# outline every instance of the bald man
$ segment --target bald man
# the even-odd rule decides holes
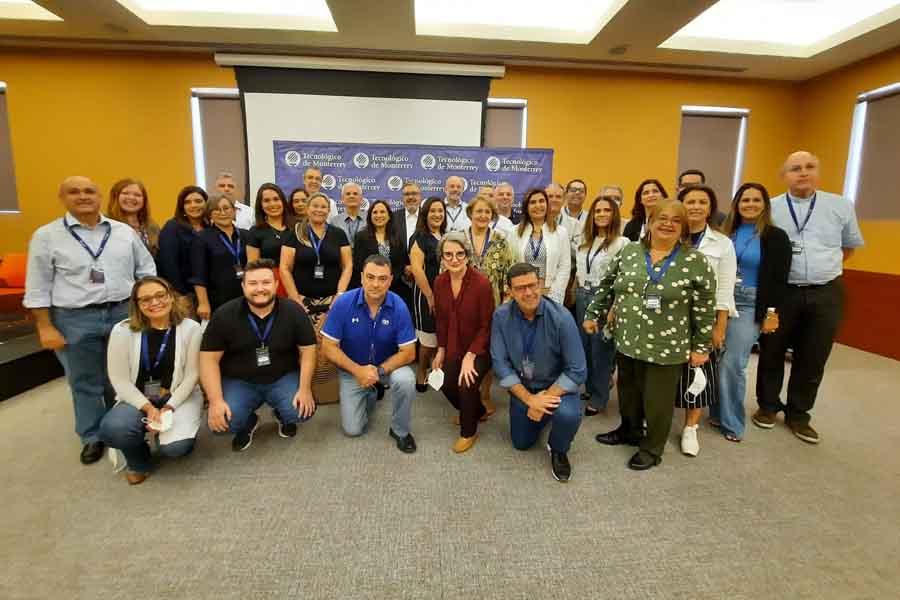
[[[792,248],[792,259],[786,292],[777,313],[778,329],[760,337],[760,352],[756,390],[759,409],[751,418],[759,428],[770,429],[776,424],[777,412],[785,411],[785,422],[799,439],[814,444],[819,442],[819,435],[810,423],[810,415],[842,315],[842,264],[864,243],[852,203],[842,196],[818,190],[819,159],[808,151],[797,151],[788,156],[781,171],[788,191],[771,200],[771,217],[774,224],[788,233]],[[793,349],[793,359],[785,404],[780,399],[784,375],[784,357],[788,348]]]
[[[101,196],[98,186],[88,177],[74,176],[61,182],[58,197],[66,211],[64,216],[41,227],[33,234],[29,247],[24,306],[33,312],[40,344],[43,348],[55,351],[65,370],[74,403],[75,429],[82,442],[81,462],[88,465],[102,458],[104,447],[99,438],[99,423],[115,399],[106,372],[106,351],[109,334],[113,326],[128,317],[128,300],[135,281],[156,273],[154,261],[140,238],[129,225],[108,219],[100,213]]]
[[[466,231],[469,227],[471,223],[466,213],[466,205],[462,201],[462,195],[464,191],[464,183],[462,178],[457,176],[449,176],[445,182],[445,202],[447,226],[447,231],[455,230],[460,231]]]

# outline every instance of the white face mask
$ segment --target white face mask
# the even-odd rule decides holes
[[[701,367],[695,367],[693,370],[693,378],[689,387],[687,388],[686,393],[695,396],[695,397],[702,393],[706,387],[707,383],[707,379]]]
[[[172,428],[173,420],[173,411],[168,410],[160,412],[160,421],[151,421],[145,418],[141,421],[149,425],[152,430],[158,432],[165,432]]]
[[[441,369],[437,369],[431,371],[427,379],[427,383],[435,390],[440,390],[444,382],[444,373]]]

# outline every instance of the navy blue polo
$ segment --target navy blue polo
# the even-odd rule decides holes
[[[359,365],[380,365],[399,351],[399,347],[416,342],[416,335],[407,306],[397,294],[388,291],[383,303],[373,320],[361,287],[343,293],[332,305],[325,324],[321,331],[324,336],[339,343],[342,351],[352,360]]]

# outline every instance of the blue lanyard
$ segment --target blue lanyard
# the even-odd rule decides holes
[[[532,260],[537,260],[540,253],[541,248],[543,244],[543,236],[542,234],[538,241],[537,247],[535,249],[533,236],[529,238],[529,247],[531,251],[532,255]]]
[[[749,247],[758,236],[758,232],[754,232],[752,236],[751,235],[739,252],[736,253],[737,258],[737,262],[739,265],[742,261],[743,256],[749,248]],[[736,243],[737,234],[732,238]]]
[[[486,256],[489,246],[491,235],[492,229],[488,226],[486,233],[486,238],[480,255],[482,259]],[[475,245],[474,238],[472,233],[472,229],[470,226],[469,231],[469,236],[474,250]]]
[[[317,237],[311,226],[312,225],[307,225],[311,243],[316,254],[317,260],[317,265],[321,264],[320,252],[320,248],[325,236],[327,236],[327,223],[325,231],[321,240]]]
[[[358,232],[360,227],[360,221],[359,217],[355,218],[350,222],[347,222],[346,219],[351,217],[345,217],[345,222],[347,225],[350,242],[353,243]]]
[[[240,235],[236,233],[237,240],[236,238],[234,246],[225,234],[220,231],[218,235],[220,239],[234,259],[235,264],[240,264],[241,240]]]
[[[383,303],[378,309],[372,323],[372,333],[370,339],[370,348],[369,363],[375,365],[375,338],[376,330],[379,319],[383,307]]]
[[[164,336],[156,357],[154,362],[151,364],[149,356],[149,350],[148,335],[146,331],[142,335],[141,346],[142,360],[145,371],[149,374],[153,371],[157,369],[166,350],[172,329],[173,328],[169,328]]]
[[[259,342],[261,347],[265,347],[273,326],[275,318],[274,317],[274,310],[267,320],[264,332],[261,334],[254,318],[250,313],[247,314],[247,318]]]
[[[523,359],[530,359],[534,344],[537,331],[537,314],[533,322],[528,322],[523,316],[522,319],[525,322],[522,334],[523,340]]]
[[[787,193],[786,197],[789,210],[794,223],[797,229],[798,233],[802,234],[802,233],[810,219],[816,204],[816,194],[813,194],[810,205],[802,226],[800,225],[789,193]]]
[[[666,273],[674,259],[677,255],[679,251],[679,246],[677,245],[667,257],[658,274],[654,270],[653,265],[649,250],[645,251],[645,259],[647,275],[653,284],[658,284]]]
[[[597,250],[592,257],[589,248],[586,255],[586,272],[589,276],[591,270],[591,266],[593,261],[602,250],[602,242],[600,246]]]
[[[78,234],[74,229],[75,225],[70,226],[64,216],[63,219],[64,225],[69,232],[90,255],[95,261],[98,261],[104,250],[111,235],[112,227],[107,221],[107,229],[96,254]]]
[[[460,215],[463,210],[464,206],[461,201],[460,204],[457,208],[455,216],[451,214],[451,209],[449,206],[446,208],[446,212],[452,224],[455,225],[456,221]]]

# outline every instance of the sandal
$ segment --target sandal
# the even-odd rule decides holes
[[[710,427],[717,428],[717,429],[721,427],[721,423],[720,421],[716,419],[711,418],[707,420],[707,423]]]
[[[731,433],[723,433],[723,437],[727,440],[732,442],[739,443],[743,440],[742,439]]]

